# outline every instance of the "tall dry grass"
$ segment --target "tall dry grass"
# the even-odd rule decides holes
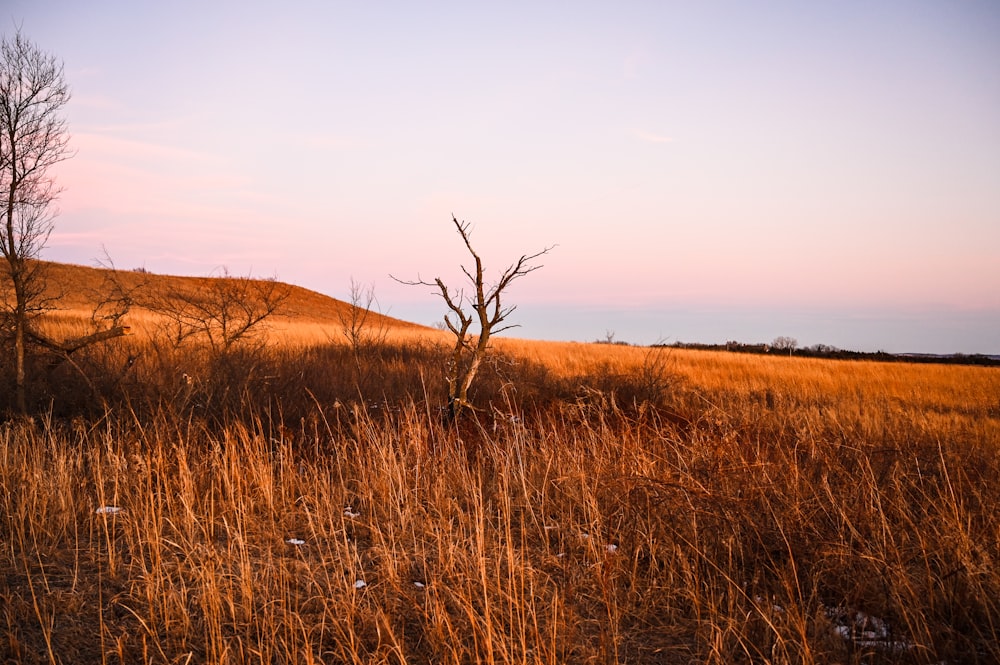
[[[692,663],[990,663],[1000,661],[1000,484],[1000,373],[990,369],[826,361],[503,340],[476,393],[477,416],[452,427],[442,421],[441,353],[433,339],[399,339],[363,351],[288,333],[293,342],[213,355],[198,347],[170,348],[151,338],[124,338],[49,371],[47,415],[0,425],[0,654],[5,662],[218,663]]]

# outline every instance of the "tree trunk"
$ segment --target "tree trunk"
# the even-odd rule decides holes
[[[23,415],[27,413],[27,406],[25,381],[25,350],[24,319],[20,312],[16,315],[15,328],[15,341],[14,345],[15,357],[15,397],[17,410]]]
[[[25,283],[25,271],[27,267],[23,261],[15,260],[9,262],[11,278],[15,293],[14,323],[15,399],[16,410],[23,415],[27,413],[25,356],[28,308],[28,300],[27,287]],[[9,238],[13,238],[13,234],[9,233]]]

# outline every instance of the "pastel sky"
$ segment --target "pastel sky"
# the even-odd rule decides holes
[[[1000,4],[994,1],[804,2],[271,2],[3,0],[0,33],[21,33],[62,60],[74,96],[66,112],[76,153],[56,173],[65,190],[45,258],[92,265],[106,250],[119,267],[205,275],[220,268],[281,278],[343,299],[352,279],[373,284],[384,311],[425,324],[445,312],[431,290],[401,286],[388,276],[457,279],[464,249],[450,224],[451,213],[468,222],[488,268],[500,269],[522,254],[557,244],[539,269],[510,290],[520,337],[590,341],[612,330],[626,341],[768,341],[780,335],[857,350],[1000,353]]]

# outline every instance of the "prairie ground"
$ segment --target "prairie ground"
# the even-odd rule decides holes
[[[158,336],[155,315],[135,318],[136,332],[56,364],[36,357],[33,418],[10,418],[0,426],[0,651],[3,662],[46,663],[941,663],[1000,662],[1000,371],[990,368],[850,362],[499,338],[472,397],[477,411],[456,424],[442,417],[445,340],[437,331],[373,320],[372,336],[345,337],[338,318],[284,316],[263,335],[225,349]],[[78,310],[48,320],[54,335],[87,328]]]

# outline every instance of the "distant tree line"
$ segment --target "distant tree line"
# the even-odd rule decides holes
[[[670,344],[654,345],[685,349],[723,351],[753,354],[778,354],[807,358],[819,358],[843,360],[863,360],[887,362],[900,362],[990,366],[1000,366],[1000,357],[978,354],[963,354],[959,353],[946,355],[930,354],[895,354],[884,351],[866,352],[846,350],[824,344],[816,344],[812,346],[799,348],[794,346],[759,343],[744,343],[736,341],[728,341],[724,344],[710,344],[677,342]]]

